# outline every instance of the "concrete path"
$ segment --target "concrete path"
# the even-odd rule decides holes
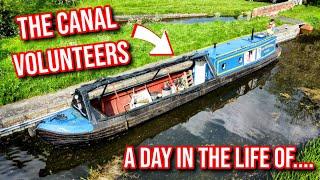
[[[301,20],[287,17],[283,16],[279,16],[281,17],[276,18],[282,21],[283,23],[290,24],[302,25],[306,23],[305,22]]]

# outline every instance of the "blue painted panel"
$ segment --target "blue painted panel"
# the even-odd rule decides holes
[[[262,38],[261,38],[254,36],[253,40],[251,40],[251,36],[245,36],[227,42],[225,43],[218,44],[218,45],[215,50],[213,47],[212,47],[205,49],[209,54],[209,58],[212,59],[217,59],[215,58],[221,59],[225,58],[234,54],[248,50],[266,43],[267,42],[275,42],[276,38],[275,36],[266,36]]]
[[[235,55],[232,57],[224,59],[222,59],[216,62],[216,66],[217,72],[218,75],[223,73],[230,72],[230,70],[234,70],[242,67],[243,65],[243,54],[237,54],[239,55]]]
[[[214,65],[216,69],[218,75],[225,75],[241,69],[254,64],[265,58],[275,52],[276,48],[275,49],[276,43],[276,36],[267,36],[263,38],[255,38],[251,41],[250,37],[245,37],[234,40],[220,45],[215,48],[212,47],[206,50],[208,54],[210,60]],[[251,63],[244,64],[244,53],[252,50],[256,50],[257,48],[261,48],[261,53],[260,58],[257,58],[257,60]],[[242,61],[239,62],[240,57],[242,57]],[[219,54],[219,52],[224,52],[224,54]],[[230,52],[225,51],[226,49],[229,50]],[[222,48],[227,48],[223,50]],[[230,48],[235,48],[233,50]],[[225,68],[223,69],[223,65]]]
[[[40,129],[46,131],[62,134],[72,134],[85,133],[92,132],[93,130],[93,126],[88,119],[84,118],[78,111],[73,108],[69,108],[59,113],[45,119],[38,124],[37,129]]]
[[[277,43],[274,41],[272,41],[266,45],[264,45],[260,48],[262,48],[262,53],[261,51],[262,57],[263,57],[267,56],[275,51],[276,49],[275,44]]]

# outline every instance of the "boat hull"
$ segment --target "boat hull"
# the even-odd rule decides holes
[[[104,121],[100,121],[95,127],[94,131],[90,133],[76,134],[60,134],[39,129],[37,130],[37,134],[44,140],[56,145],[70,144],[87,143],[91,141],[106,138],[111,138],[120,133],[128,130],[128,129],[171,110],[177,107],[193,100],[208,93],[233,81],[247,75],[252,73],[264,67],[277,60],[281,52],[281,48],[277,47],[275,53],[251,66],[237,72],[232,73],[225,76],[210,80],[204,83],[197,86],[192,87],[186,91],[182,93],[178,93],[172,96],[166,97],[157,102],[144,106],[137,108],[122,115]]]

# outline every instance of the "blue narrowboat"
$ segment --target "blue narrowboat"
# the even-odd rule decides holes
[[[281,55],[281,48],[277,45],[275,36],[261,33],[257,34],[252,33],[252,35],[242,37],[202,49],[168,60],[153,64],[131,72],[114,77],[109,77],[100,79],[93,83],[82,86],[75,90],[70,108],[57,113],[41,121],[36,128],[37,135],[43,139],[54,144],[71,144],[88,142],[94,140],[104,138],[110,138],[135,126],[197,98],[239,78],[258,70],[276,60]]]

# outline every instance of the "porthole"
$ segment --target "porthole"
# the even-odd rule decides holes
[[[223,63],[221,67],[222,67],[222,70],[225,70],[226,68],[226,63]]]
[[[241,56],[238,61],[240,65],[243,61],[243,58]]]

